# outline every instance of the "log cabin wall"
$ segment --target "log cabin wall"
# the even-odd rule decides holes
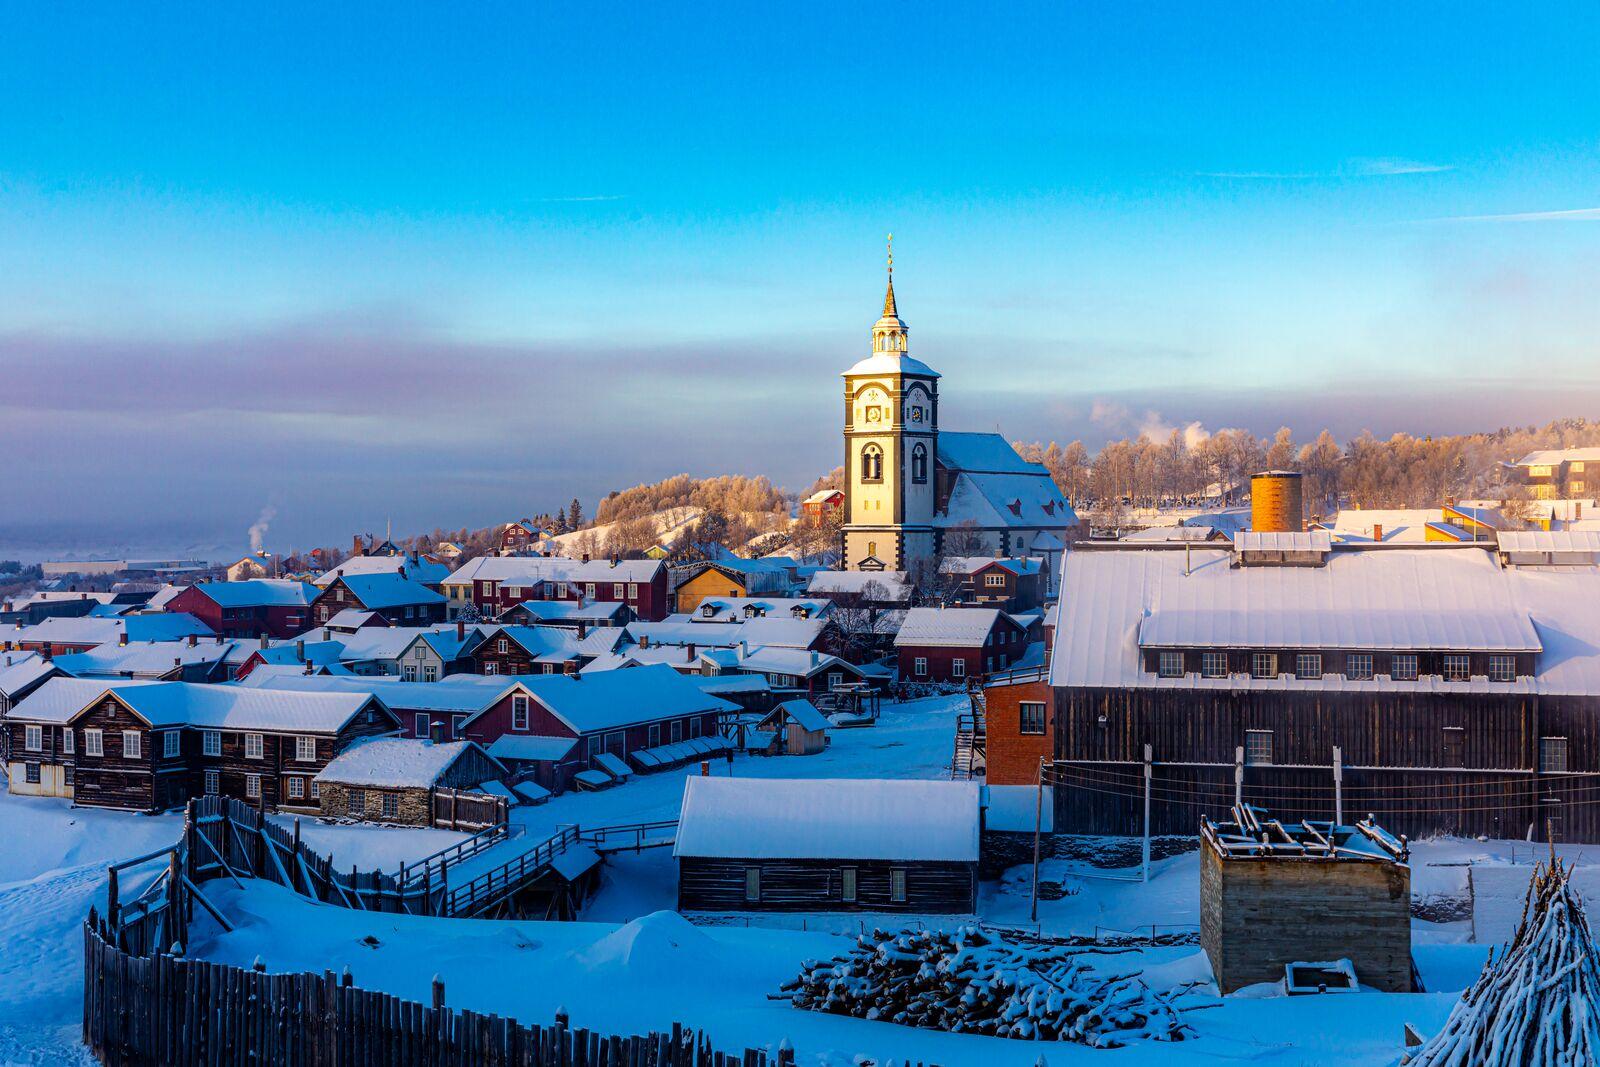
[[[752,911],[769,912],[892,912],[962,914],[975,912],[977,875],[976,863],[860,860],[746,859],[680,857],[678,906],[680,910],[722,912]],[[853,902],[842,900],[842,871],[847,868],[857,871],[857,899]],[[746,900],[746,871],[752,868],[760,869],[760,901]],[[891,900],[892,870],[905,870],[906,901]]]

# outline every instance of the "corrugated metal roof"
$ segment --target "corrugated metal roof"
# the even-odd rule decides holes
[[[1233,536],[1234,548],[1240,552],[1271,552],[1326,553],[1331,550],[1332,539],[1329,531],[1320,529],[1307,531],[1240,531]]]
[[[993,608],[951,608],[947,609],[920,607],[908,610],[894,641],[895,646],[928,646],[973,647],[982,645],[997,623],[1002,613]]]
[[[1586,531],[1503,531],[1497,535],[1498,546],[1501,551],[1507,553],[1600,553],[1600,532]]]

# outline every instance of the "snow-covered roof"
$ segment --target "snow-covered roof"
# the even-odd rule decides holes
[[[753,597],[709,597],[700,601],[693,611],[669,617],[671,621],[703,623],[724,622],[741,622],[769,617],[797,618],[796,610],[804,612],[804,617],[815,618],[824,614],[832,608],[832,601],[824,598],[807,598],[757,596]]]
[[[1566,462],[1600,462],[1600,448],[1591,447],[1581,448],[1538,450],[1529,453],[1516,461],[1514,466],[1556,466]]]
[[[377,555],[352,557],[317,577],[314,584],[324,588],[340,577],[368,574],[400,574],[403,570],[405,578],[430,586],[438,585],[451,574],[447,565],[421,557],[381,554]]]
[[[221,663],[227,659],[235,642],[208,640],[191,647],[187,641],[133,642],[124,645],[113,642],[98,646],[86,652],[55,656],[55,662],[62,671],[75,677],[162,674],[183,667]]]
[[[478,675],[449,675],[437,682],[410,682],[391,676],[354,676],[310,675],[287,668],[260,667],[235,685],[246,688],[274,689],[298,692],[359,694],[376,696],[393,710],[472,714],[487,708],[516,685],[516,678]]]
[[[811,494],[802,501],[802,504],[819,504],[824,503],[836,496],[842,496],[844,492],[840,489],[833,489],[823,489]]]
[[[697,714],[738,711],[737,706],[710,695],[683,678],[675,669],[663,663],[573,676],[563,675],[524,675],[515,679],[541,704],[576,733],[585,734],[637,724]]]
[[[917,607],[909,610],[894,640],[896,646],[927,646],[968,648],[982,646],[1002,616],[1002,612],[992,608],[943,608]]]
[[[442,594],[420,583],[393,573],[354,573],[341,575],[342,582],[366,609],[380,609],[411,605],[427,605],[443,603],[445,599]]]
[[[354,608],[343,608],[321,625],[337,630],[356,630],[375,622],[380,626],[389,626],[388,620],[376,612]]]
[[[1335,546],[1324,567],[1232,567],[1230,552],[1195,547],[1186,576],[1184,551],[1108,547],[1070,553],[1064,566],[1060,616],[1051,663],[1051,683],[1056,686],[1131,687],[1482,691],[1600,696],[1600,650],[1589,636],[1600,632],[1600,566],[1501,567],[1488,547],[1370,548]],[[1450,682],[1429,675],[1416,682],[1352,681],[1331,673],[1320,679],[1161,677],[1142,668],[1140,647],[1271,647],[1538,651],[1534,677],[1513,682]]]
[[[1498,548],[1503,554],[1538,554],[1542,553],[1600,555],[1600,532],[1580,531],[1535,531],[1501,531],[1497,536]]]
[[[1119,540],[1126,542],[1179,542],[1200,543],[1211,539],[1215,532],[1213,526],[1201,525],[1157,526],[1134,531],[1122,535]]]
[[[1426,527],[1429,523],[1443,522],[1443,508],[1423,508],[1419,509],[1340,509],[1332,525],[1334,533],[1342,539],[1362,538],[1372,540],[1377,526],[1382,528],[1382,540],[1386,543],[1424,543],[1426,534]]]
[[[1327,530],[1316,529],[1305,531],[1240,531],[1233,537],[1233,546],[1238,553],[1310,553],[1325,554],[1331,550],[1332,536]]]
[[[0,639],[17,643],[43,643],[77,645],[98,645],[116,641],[125,632],[130,642],[142,642],[176,640],[190,635],[215,636],[211,628],[189,613],[161,613],[105,618],[82,617],[76,618],[53,617],[44,619],[32,626],[21,626],[11,629],[0,628]]]
[[[937,460],[948,469],[973,472],[1035,474],[1046,471],[1043,466],[1025,461],[1002,435],[994,433],[939,431],[937,443]]]
[[[486,641],[495,642],[502,637],[514,643],[525,651],[533,662],[563,663],[579,656],[579,643],[574,632],[563,628],[534,626],[508,625],[493,627],[487,631]]]
[[[447,770],[470,751],[481,748],[473,741],[434,742],[424,739],[379,737],[365,740],[352,745],[331,761],[315,778],[320,782],[363,787],[426,788],[435,785]]]
[[[649,646],[693,644],[703,648],[719,647],[732,648],[741,643],[807,649],[816,642],[829,624],[827,618],[800,619],[791,617],[776,617],[754,618],[744,622],[693,622],[680,615],[658,622],[633,622],[623,629],[634,642],[648,642]]]
[[[525,734],[504,734],[488,745],[488,752],[497,759],[519,761],[556,762],[562,760],[579,742],[574,737],[559,737]]]
[[[868,583],[876,583],[885,589],[884,599],[888,601],[902,601],[910,597],[910,585],[905,571],[865,571],[819,570],[811,575],[806,590],[811,594],[859,594]]]
[[[1078,524],[1078,518],[1044,468],[1038,468],[1020,473],[1000,473],[961,471],[957,473],[944,513],[935,516],[935,524],[946,528],[969,523],[981,528],[1032,528],[1063,529]]]
[[[307,693],[178,682],[129,683],[57,678],[51,680],[11,711],[10,716],[31,721],[70,722],[94,705],[108,690],[152,726],[185,726],[213,729],[306,733],[335,733],[374,701],[368,693]],[[37,705],[32,702],[41,696],[47,698]],[[52,692],[52,687],[64,685],[62,689]]]
[[[687,779],[673,855],[687,858],[880,860],[931,862],[977,862],[981,823],[978,782],[922,780],[733,778],[695,776]]]
[[[804,730],[811,731],[826,731],[833,728],[833,724],[807,699],[794,699],[777,704],[762,722],[770,722],[780,715],[786,715]]]
[[[599,600],[581,603],[574,601],[551,601],[531,600],[515,604],[501,612],[497,618],[502,621],[517,621],[518,617],[524,617],[531,622],[571,622],[582,621],[599,624],[612,622],[627,609],[624,603]]]
[[[304,607],[316,598],[318,590],[311,584],[289,579],[254,579],[241,581],[198,583],[193,589],[225,608],[262,606],[275,607]]]
[[[10,699],[16,694],[51,675],[56,669],[50,661],[33,652],[0,652],[0,694]]]
[[[946,556],[941,562],[942,573],[961,574],[973,574],[992,566],[997,566],[1019,576],[1038,574],[1042,568],[1042,560],[1030,557],[958,556]]]
[[[445,586],[469,586],[476,581],[493,581],[508,585],[531,585],[544,581],[573,582],[650,582],[666,564],[658,560],[622,560],[600,559],[587,562],[559,557],[508,557],[484,556],[469,561],[442,581]]]
[[[188,586],[165,584],[154,592],[148,601],[142,606],[141,610],[152,612],[164,610],[167,603],[174,597],[186,590]]]
[[[907,375],[936,379],[941,376],[925,363],[913,357],[897,352],[876,352],[866,358],[861,360],[842,373],[845,377],[861,375]]]

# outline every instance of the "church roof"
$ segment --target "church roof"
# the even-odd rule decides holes
[[[1044,475],[1048,473],[1043,466],[1025,461],[1000,434],[941,431],[938,436],[937,459],[939,464],[952,471]]]
[[[907,375],[938,379],[940,375],[929,366],[916,358],[897,352],[877,352],[855,364],[843,373],[845,377],[874,374],[887,375]]]
[[[970,522],[980,528],[1034,528],[1061,529],[1078,524],[1077,516],[1043,468],[1038,468],[1037,472],[1015,473],[958,472],[944,514],[935,517],[935,525],[949,527]],[[940,434],[940,446],[942,452],[944,433]]]

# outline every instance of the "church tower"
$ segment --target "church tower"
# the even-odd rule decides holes
[[[844,568],[903,570],[913,561],[934,555],[934,468],[937,443],[937,372],[908,354],[908,328],[898,314],[893,281],[892,238],[890,234],[887,287],[882,316],[872,328],[872,354],[845,371],[844,461],[846,488],[844,539]]]

